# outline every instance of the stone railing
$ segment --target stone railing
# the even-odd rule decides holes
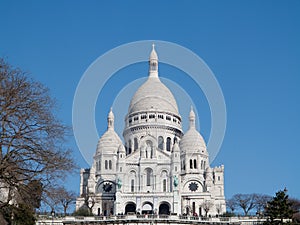
[[[109,223],[118,224],[118,222],[123,225],[125,221],[128,225],[132,222],[136,224],[145,221],[156,221],[156,223],[162,224],[166,223],[169,224],[171,223],[178,224],[176,223],[187,224],[195,223],[200,224],[217,224],[221,225],[225,224],[246,225],[262,224],[266,219],[260,219],[256,217],[249,218],[243,217],[204,217],[176,215],[155,215],[151,214],[147,215],[140,215],[132,214],[130,215],[102,216],[91,216],[87,217],[81,216],[68,216],[61,218],[41,218],[37,221],[36,225],[63,225],[86,224],[102,224],[104,223],[111,224]]]

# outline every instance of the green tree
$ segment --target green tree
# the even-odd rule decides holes
[[[294,212],[292,208],[292,204],[289,200],[289,198],[287,194],[286,195],[287,190],[286,189],[283,191],[278,191],[273,199],[267,203],[267,205],[265,209],[265,216],[269,217],[268,218],[268,222],[267,220],[266,224],[282,224],[284,223],[284,219],[292,219],[293,215]]]

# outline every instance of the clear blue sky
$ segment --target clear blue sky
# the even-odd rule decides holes
[[[141,40],[161,40],[173,42],[188,48],[200,56],[213,71],[219,82],[225,97],[228,117],[226,135],[220,152],[213,165],[225,164],[225,193],[228,198],[237,193],[263,193],[272,195],[278,190],[287,187],[291,196],[300,198],[300,150],[299,146],[300,134],[300,43],[300,1],[189,1],[179,4],[172,1],[89,1],[79,3],[79,1],[0,1],[0,56],[5,58],[12,64],[30,72],[33,77],[48,86],[60,105],[59,117],[70,126],[72,122],[72,102],[76,87],[85,70],[98,57],[113,48],[129,42]],[[114,97],[127,81],[127,76],[117,76],[109,81],[116,90],[112,93],[104,90],[98,101],[96,118],[99,134],[104,133],[106,126],[106,115]],[[198,106],[198,112],[201,119],[201,131],[207,141],[210,129],[210,119],[208,105],[204,100],[203,106]],[[80,154],[72,137],[68,144],[74,151],[74,156],[81,167],[88,167]],[[79,170],[77,177],[68,179],[67,187],[79,192]],[[126,73],[134,73],[134,69],[129,68]],[[183,81],[182,87],[189,87]]]

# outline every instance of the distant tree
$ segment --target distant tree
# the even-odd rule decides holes
[[[263,215],[263,212],[266,207],[267,203],[273,198],[271,196],[262,194],[255,194],[254,199],[255,203],[255,207],[257,211],[258,216],[259,215]]]
[[[59,203],[61,204],[63,208],[64,214],[65,216],[67,213],[67,209],[68,209],[70,205],[75,203],[76,197],[77,196],[75,192],[66,190],[64,187],[60,187],[57,189],[58,199]]]
[[[232,198],[227,200],[226,199],[226,204],[227,208],[229,208],[232,214],[233,212],[234,214],[234,210],[237,208],[237,204],[236,201]]]
[[[293,220],[296,222],[300,223],[300,201],[299,199],[291,198],[290,197],[289,201],[292,205],[291,206],[294,213],[293,216]]]
[[[289,200],[286,189],[283,191],[278,191],[271,201],[269,201],[265,209],[265,214],[268,218],[268,220],[265,224],[282,224],[284,223],[284,219],[292,219],[293,215],[294,212],[292,208],[292,204]]]
[[[72,191],[68,191],[65,187],[60,186],[58,187],[52,187],[45,191],[43,197],[43,201],[46,205],[50,207],[51,211],[59,211],[62,209],[65,216],[67,214],[67,210],[71,204],[75,203],[76,197],[76,193]]]
[[[236,206],[240,207],[244,212],[244,215],[247,216],[250,210],[254,208],[255,206],[256,194],[237,194],[232,197],[232,201],[235,202]]]
[[[21,204],[15,201],[26,202],[30,197],[36,201],[31,203],[34,208],[39,204],[37,193],[32,190],[34,182],[42,184],[43,190],[54,185],[64,178],[66,174],[73,171],[75,167],[75,163],[71,155],[71,151],[64,148],[65,138],[68,132],[67,127],[60,122],[54,114],[56,107],[55,101],[51,98],[48,90],[45,86],[38,82],[28,78],[24,72],[11,66],[2,59],[0,59],[0,194],[0,209],[13,205],[17,207]]]
[[[209,216],[208,215],[208,213],[213,206],[214,204],[210,201],[206,200],[208,201],[204,201],[201,205],[201,206],[205,212],[205,217]]]

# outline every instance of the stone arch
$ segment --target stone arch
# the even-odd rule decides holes
[[[142,214],[153,214],[153,206],[152,202],[147,201],[143,203],[142,206]]]
[[[160,203],[159,207],[159,211],[158,213],[160,214],[169,215],[171,210],[171,204],[165,201],[164,201]]]
[[[136,213],[136,204],[133,202],[127,202],[125,208],[125,214],[132,213]]]

